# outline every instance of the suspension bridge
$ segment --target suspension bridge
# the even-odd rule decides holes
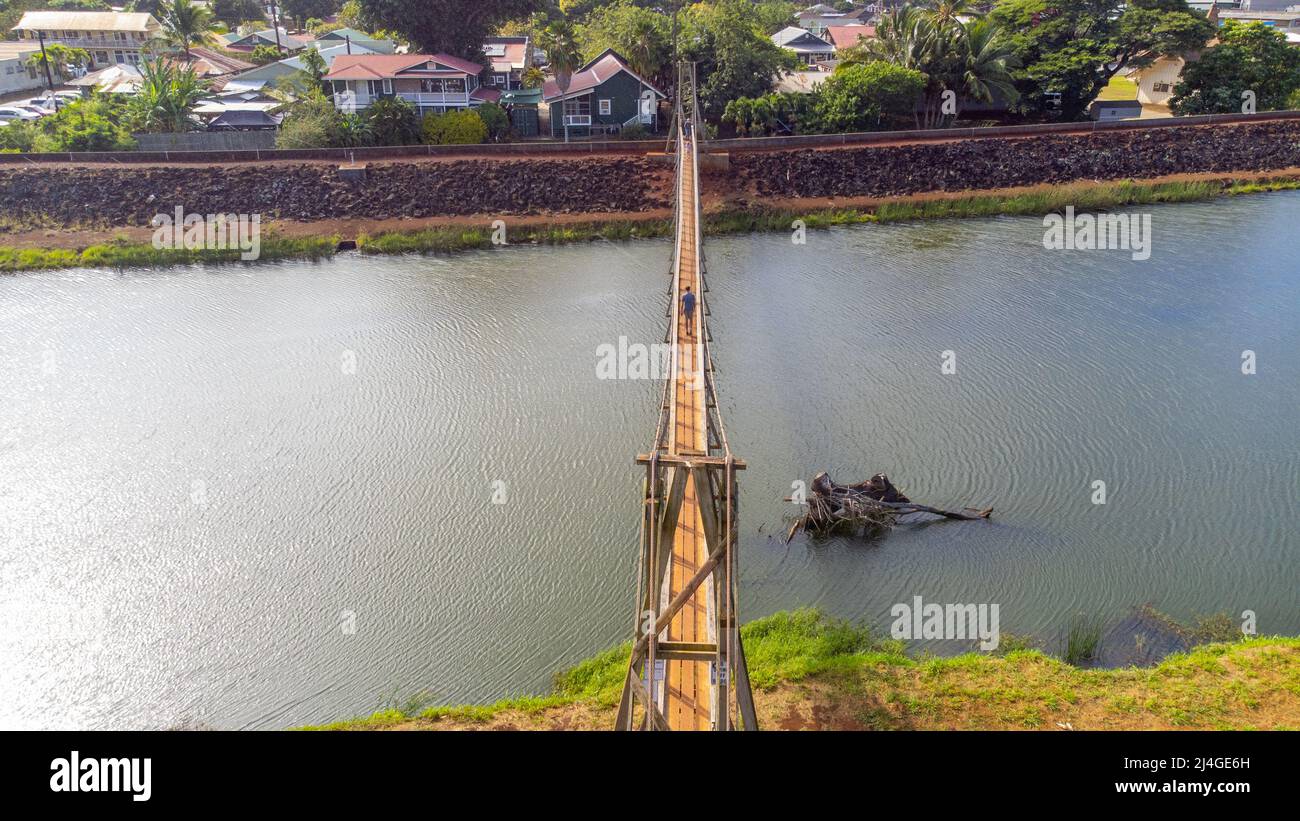
[[[737,474],[747,466],[730,449],[715,394],[715,373],[710,354],[708,290],[702,241],[698,143],[694,131],[699,109],[685,115],[679,94],[669,155],[675,159],[675,240],[669,280],[666,343],[670,343],[671,359],[652,448],[635,459],[645,469],[634,643],[616,721],[617,730],[758,730],[737,616]],[[697,309],[688,315],[681,299],[688,289],[696,295]]]

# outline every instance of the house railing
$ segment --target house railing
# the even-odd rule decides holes
[[[103,50],[138,50],[146,46],[151,41],[148,39],[137,39],[119,40],[108,37],[89,37],[67,38],[60,36],[47,36],[45,40],[46,44],[58,44],[77,48]],[[38,42],[36,38],[30,38],[32,43]]]
[[[452,106],[467,107],[470,102],[468,93],[433,93],[399,92],[391,94],[372,95],[368,93],[346,92],[338,92],[333,95],[334,104],[337,109],[348,111],[355,111],[367,108],[382,97],[397,97],[418,106]]]

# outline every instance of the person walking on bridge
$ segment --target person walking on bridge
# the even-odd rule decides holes
[[[693,336],[693,318],[696,300],[696,296],[691,290],[690,286],[686,286],[683,294],[681,298],[683,311],[686,324],[686,332],[688,336]]]

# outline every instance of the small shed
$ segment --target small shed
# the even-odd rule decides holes
[[[502,92],[499,103],[508,113],[514,131],[520,137],[537,137],[540,133],[539,109],[543,94],[541,88],[534,88]]]
[[[1096,121],[1108,121],[1140,118],[1142,114],[1142,103],[1138,100],[1097,100],[1090,106],[1090,117]]]

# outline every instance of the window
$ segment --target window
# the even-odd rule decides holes
[[[612,112],[612,100],[608,99],[599,99],[599,114],[602,116],[609,116]]]
[[[120,64],[125,62],[124,52],[120,51],[114,51],[114,58],[116,63]]]
[[[580,98],[566,100],[564,104],[564,112],[566,116],[590,116],[590,97],[582,97]]]
[[[443,81],[440,79],[421,79],[421,92],[428,94],[439,94],[443,92]]]
[[[504,87],[508,85],[509,79],[509,75],[505,74],[493,74],[494,84],[496,85]]]
[[[96,63],[102,64],[106,64],[108,61],[108,51],[95,51],[95,57]]]
[[[463,94],[466,90],[466,82],[464,78],[449,78],[444,80],[445,90],[448,93],[456,93]]]

